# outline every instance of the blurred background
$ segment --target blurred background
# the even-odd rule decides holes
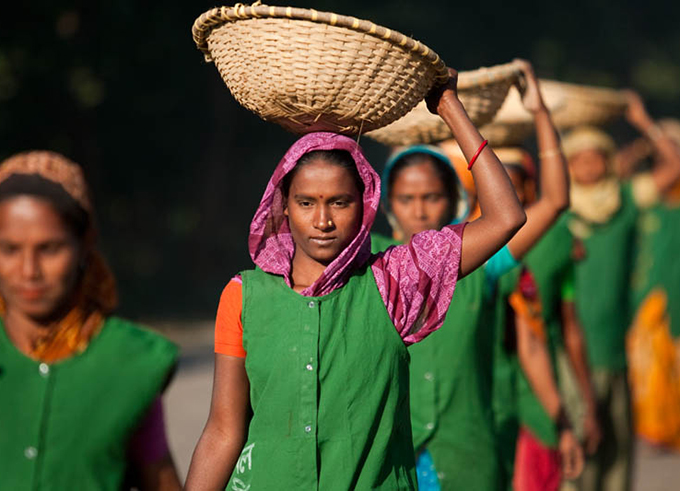
[[[0,19],[0,159],[26,149],[46,148],[61,152],[83,165],[93,190],[100,223],[102,245],[116,273],[122,295],[121,314],[135,318],[155,319],[212,317],[222,287],[234,273],[251,265],[246,249],[247,227],[272,169],[295,138],[275,125],[264,123],[235,102],[212,64],[206,64],[190,37],[195,17],[217,4],[205,1],[165,2],[118,0],[110,2],[55,0],[25,4],[4,2]],[[506,62],[519,56],[532,60],[540,77],[615,87],[632,86],[641,92],[654,116],[680,116],[680,3],[659,1],[633,2],[598,0],[587,2],[469,2],[396,0],[367,2],[356,0],[298,0],[293,5],[330,10],[367,18],[420,39],[438,52],[449,65],[461,70]],[[373,164],[380,169],[387,151],[364,138],[363,142]]]
[[[249,113],[233,100],[212,63],[207,65],[191,39],[191,27],[197,15],[217,5],[211,1],[162,2],[119,0],[109,2],[54,0],[27,3],[4,2],[0,19],[0,159],[27,149],[51,149],[65,154],[83,166],[93,190],[101,233],[101,244],[117,276],[121,294],[121,314],[165,329],[185,347],[180,376],[170,393],[171,438],[174,446],[183,445],[178,458],[183,471],[207,413],[210,387],[211,322],[222,288],[233,274],[251,265],[246,248],[248,226],[272,170],[295,137]],[[491,0],[485,2],[417,1],[299,0],[290,4],[367,18],[417,38],[438,52],[450,66],[463,70],[507,62],[518,56],[532,60],[540,77],[585,84],[635,88],[641,93],[654,117],[680,117],[680,3],[664,1],[512,2]],[[380,170],[388,151],[364,138],[368,158]],[[633,131],[621,124],[611,129],[622,140]],[[172,424],[184,422],[185,432],[173,435]],[[195,328],[186,333],[176,326]]]

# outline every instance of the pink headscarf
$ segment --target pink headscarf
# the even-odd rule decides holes
[[[304,296],[320,296],[325,295],[343,285],[352,271],[366,262],[370,256],[370,231],[376,215],[380,200],[380,179],[365,157],[361,148],[352,138],[324,131],[305,135],[292,145],[277,166],[269,182],[250,226],[249,249],[251,257],[256,265],[266,272],[283,276],[290,287],[291,285],[292,260],[296,249],[284,211],[284,200],[281,184],[284,177],[295,167],[302,156],[310,152],[320,150],[345,150],[351,154],[365,187],[363,195],[363,215],[361,227],[357,235],[343,252],[331,262],[319,278],[301,293]]]

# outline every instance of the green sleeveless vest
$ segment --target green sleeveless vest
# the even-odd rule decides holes
[[[484,304],[484,268],[479,268],[458,283],[443,327],[419,343],[410,347],[411,361],[411,414],[416,452],[425,448],[432,454],[442,490],[466,489],[483,491],[497,489],[498,471],[491,405],[493,330],[483,328],[488,325],[488,308]]]
[[[591,226],[591,235],[584,239],[586,257],[577,263],[575,269],[575,281],[576,303],[584,333],[591,368],[620,372],[626,370],[626,358],[625,339],[632,315],[630,301],[630,283],[633,266],[633,252],[636,222],[638,214],[630,184],[621,185],[621,207],[606,224]],[[574,218],[570,213],[569,220]]]
[[[671,206],[662,203],[640,213],[637,222],[635,259],[632,277],[632,302],[635,312],[653,288],[660,288],[666,292],[668,300],[667,308],[670,319],[672,335],[677,338],[680,334],[680,269],[680,263],[677,259],[678,247],[680,243],[680,206]]]
[[[334,490],[363,489],[403,490],[415,488],[415,465],[409,416],[408,371],[408,353],[387,313],[370,268],[366,266],[355,272],[344,286],[323,297],[303,297],[287,286],[282,278],[257,269],[243,272],[243,339],[253,415],[249,428],[247,441],[230,479],[228,490],[311,489]]]
[[[128,463],[128,447],[129,439],[152,402],[162,390],[177,359],[177,347],[159,335],[139,329],[129,322],[113,317],[107,320],[101,331],[90,343],[85,352],[51,365],[32,360],[17,350],[7,337],[4,327],[0,322],[0,465],[0,489],[14,490],[118,490],[122,487]]]
[[[516,338],[513,330],[508,329],[508,319],[509,311],[508,298],[514,291],[518,283],[522,268],[521,264],[499,278],[493,302],[494,355],[493,366],[492,407],[495,424],[498,455],[501,476],[500,485],[501,489],[510,489],[514,467],[515,449],[519,426],[518,421],[517,398],[517,373],[519,369],[516,353]]]
[[[573,239],[564,222],[557,222],[528,254],[525,261],[536,282],[541,302],[543,318],[546,330],[547,344],[552,363],[553,375],[557,382],[557,349],[563,345],[561,315],[562,293],[561,289],[564,279],[572,265],[571,255]],[[553,421],[540,403],[522,369],[518,366],[518,411],[521,424],[526,427],[546,446],[556,447],[558,443],[558,435]]]
[[[484,304],[485,273],[483,266],[459,281],[443,326],[421,342],[409,347],[411,358],[410,372],[411,412],[414,446],[417,453],[426,448],[433,458],[442,490],[466,489],[484,491],[497,489],[498,472],[491,400],[494,335],[492,329],[482,328],[490,324],[489,305]],[[372,251],[376,253],[398,243],[394,240],[372,233]]]

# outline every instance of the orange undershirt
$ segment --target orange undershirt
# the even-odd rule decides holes
[[[227,284],[222,293],[219,304],[216,318],[215,329],[215,352],[221,354],[242,358],[246,358],[246,352],[243,347],[242,337],[243,335],[243,329],[241,320],[242,304],[242,285],[239,277],[233,279]]]

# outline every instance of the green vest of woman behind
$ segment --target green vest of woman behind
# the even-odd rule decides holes
[[[408,348],[411,356],[410,379],[411,423],[416,454],[426,448],[431,454],[442,490],[492,491],[498,488],[498,470],[491,404],[491,390],[494,338],[492,329],[487,328],[490,324],[489,305],[484,305],[485,272],[483,266],[459,281],[443,326],[424,340]],[[378,234],[371,234],[372,250],[377,253],[399,243]]]
[[[70,490],[101,491],[122,489],[128,460],[128,441],[153,401],[163,389],[176,362],[178,352],[175,345],[158,335],[138,328],[122,319],[110,317],[83,353],[50,365],[33,360],[17,350],[7,337],[4,327],[0,322],[0,439],[0,489],[16,491],[27,490],[55,491]]]
[[[492,407],[495,424],[498,455],[501,477],[501,489],[511,489],[514,466],[515,450],[519,427],[517,403],[517,382],[519,368],[516,353],[516,339],[513,324],[509,322],[509,309],[508,298],[516,289],[523,267],[519,265],[499,279],[493,306],[494,346],[492,398]]]
[[[246,352],[246,368],[251,388],[251,404],[255,415],[250,423],[247,441],[229,482],[228,490],[304,490],[319,489],[326,490],[371,489],[398,490],[415,488],[415,465],[409,416],[408,383],[408,352],[389,317],[370,269],[366,266],[354,272],[343,287],[321,297],[303,297],[287,286],[282,278],[257,269],[243,272],[243,341]]]
[[[410,347],[411,361],[411,414],[416,452],[426,448],[432,456],[442,490],[493,490],[498,488],[498,471],[491,405],[491,388],[493,361],[493,330],[489,328],[488,306],[484,306],[484,268],[480,268],[459,282],[443,327],[420,343]]]
[[[621,207],[607,223],[600,225],[591,225],[583,239],[586,251],[586,257],[576,264],[575,273],[576,305],[582,325],[590,361],[592,369],[605,369],[611,372],[623,373],[626,367],[625,339],[632,315],[630,287],[631,273],[633,266],[633,252],[638,211],[634,201],[630,184],[621,184]],[[572,228],[578,223],[578,218],[570,211],[567,216]]]

